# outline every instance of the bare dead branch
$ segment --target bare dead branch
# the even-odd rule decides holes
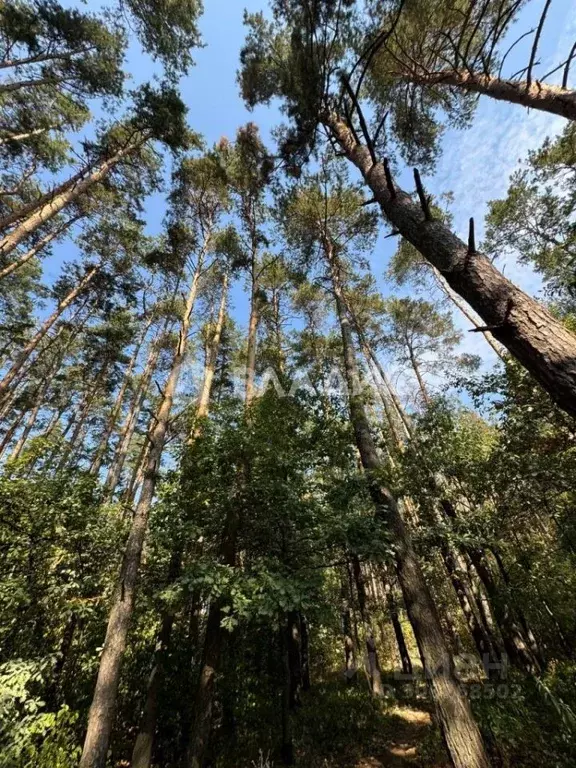
[[[526,83],[526,89],[529,90],[532,80],[532,72],[535,62],[538,47],[545,20],[552,0],[546,0],[539,22],[536,32],[527,70]]]
[[[475,230],[475,224],[474,219],[472,216],[469,220],[469,225],[468,248],[468,255],[476,255]]]
[[[396,192],[393,181],[390,169],[388,158],[385,158],[383,162],[384,169],[387,187],[390,194],[391,198],[396,198]]]
[[[426,196],[425,192],[418,169],[414,168],[414,176],[416,184],[416,187],[420,203],[426,219],[428,221],[432,220],[432,218],[430,210],[428,197]]]
[[[526,37],[532,34],[536,30],[533,28],[528,31],[516,39],[509,48],[508,48],[501,61],[498,73],[498,77],[501,78],[504,64],[508,56],[516,46],[518,44]]]
[[[569,74],[570,66],[572,60],[576,54],[576,41],[572,47],[570,54],[566,62],[566,66],[564,72],[562,82],[562,87],[566,89],[567,87]]]

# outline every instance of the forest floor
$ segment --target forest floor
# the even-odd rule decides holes
[[[439,733],[432,721],[430,705],[423,690],[397,682],[391,678],[384,681],[386,694],[382,699],[375,699],[371,696],[365,678],[358,677],[353,685],[347,687],[342,679],[335,679],[315,685],[311,691],[303,695],[301,708],[294,718],[293,733],[298,765],[314,768],[400,768],[410,766],[414,768],[446,768],[448,764]]]

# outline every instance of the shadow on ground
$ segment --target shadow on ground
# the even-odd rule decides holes
[[[294,719],[293,733],[298,765],[308,768],[381,768],[385,767],[444,768],[448,763],[438,731],[433,725],[428,702],[409,686],[387,686],[388,694],[384,699],[376,700],[371,697],[365,681],[361,679],[347,687],[341,679],[335,679],[319,685],[304,698],[302,706]]]

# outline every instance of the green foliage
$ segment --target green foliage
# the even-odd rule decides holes
[[[192,63],[191,48],[199,46],[201,42],[201,36],[198,27],[198,19],[204,8],[201,0],[141,0],[124,0],[126,8],[131,12],[144,48],[164,63],[169,74],[177,75],[187,72]]]
[[[526,167],[512,176],[507,198],[490,202],[485,243],[487,251],[497,257],[511,252],[523,263],[528,263],[540,273],[545,281],[549,292],[563,313],[573,312],[576,293],[575,272],[576,244],[576,227],[574,220],[576,201],[573,185],[576,169],[576,130],[570,123],[558,138],[546,140],[540,149],[529,154]]]
[[[39,689],[47,674],[49,665],[45,662],[10,661],[0,665],[0,742],[2,746],[0,761],[1,768],[24,768],[33,765],[43,768],[74,768],[81,753],[76,743],[75,726],[78,716],[65,705],[56,712],[46,711],[46,704],[32,692]]]

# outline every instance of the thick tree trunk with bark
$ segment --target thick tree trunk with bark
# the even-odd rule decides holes
[[[409,533],[402,518],[398,504],[391,492],[380,483],[381,463],[364,408],[350,322],[347,316],[343,299],[338,261],[327,237],[324,241],[325,254],[330,265],[344,351],[344,362],[349,393],[350,415],[356,441],[369,484],[369,489],[378,515],[386,521],[395,548],[396,570],[408,613],[419,647],[428,683],[435,705],[440,726],[454,768],[489,768],[489,762],[479,730],[472,714],[469,702],[456,677],[453,660],[444,640],[442,629],[432,597],[424,579]]]
[[[440,289],[444,294],[458,309],[477,331],[481,332],[484,338],[499,359],[504,361],[505,359],[502,349],[492,336],[490,332],[485,330],[481,330],[482,326],[476,317],[468,308],[460,297],[456,295],[436,268],[432,267],[434,278]]]
[[[54,218],[58,213],[97,183],[101,182],[116,165],[140,147],[150,138],[149,134],[141,134],[138,138],[133,140],[119,150],[113,155],[88,171],[77,174],[55,190],[43,196],[30,214],[15,225],[13,230],[6,235],[0,241],[0,255],[7,256],[16,249],[21,242],[47,222]],[[7,226],[5,220],[0,222],[0,230]],[[14,215],[19,215],[17,210]]]
[[[186,350],[188,335],[200,277],[201,263],[200,260],[192,279],[180,328],[171,368],[156,416],[152,420],[149,435],[150,448],[148,452],[142,487],[135,510],[111,610],[93,698],[89,713],[87,731],[79,768],[104,768],[114,719],[121,666],[126,646],[128,631],[135,603],[137,579],[150,510],[155,492],[161,458],[166,438],[174,396]]]
[[[472,251],[441,221],[428,219],[421,208],[410,196],[387,180],[384,165],[379,162],[374,163],[367,146],[359,145],[345,123],[333,113],[323,115],[323,120],[346,157],[359,169],[386,217],[400,234],[414,246],[442,275],[452,289],[466,300],[483,320],[496,339],[525,367],[529,370],[560,407],[576,417],[576,337],[541,305],[518,288],[500,273],[486,256]]]
[[[435,72],[411,74],[408,78],[414,83],[425,86],[443,86],[457,88],[487,96],[494,99],[521,105],[525,107],[555,114],[570,120],[576,120],[576,92],[559,86],[545,84],[537,80],[531,83],[504,79],[491,75],[463,70],[450,69]]]

